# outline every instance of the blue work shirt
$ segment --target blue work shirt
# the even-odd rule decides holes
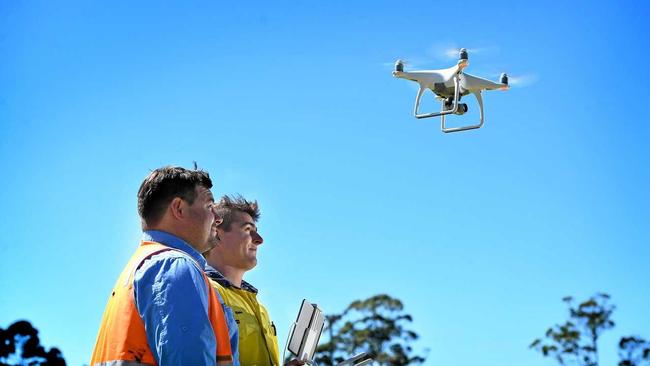
[[[208,289],[201,269],[205,267],[206,261],[199,252],[182,239],[162,231],[151,230],[143,232],[143,240],[157,242],[181,251],[167,251],[157,254],[146,260],[134,274],[134,297],[137,310],[144,322],[148,343],[159,366],[172,365],[216,365],[216,341],[208,313]],[[237,325],[234,316],[231,312],[224,312],[229,329],[234,366],[239,366]],[[220,295],[215,292],[223,309],[225,305]]]

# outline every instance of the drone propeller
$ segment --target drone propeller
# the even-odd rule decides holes
[[[386,66],[390,66],[394,67],[394,71],[403,71],[404,66],[410,67],[408,68],[414,67],[414,63],[411,60],[403,58],[400,58],[394,62],[386,63],[385,64]],[[398,69],[398,65],[399,63],[401,69],[399,70]]]
[[[439,53],[450,59],[457,58],[464,51],[465,54],[470,53],[474,54],[484,52],[482,51],[486,49],[484,48],[466,48],[452,47],[448,47],[439,51]],[[460,58],[462,59],[462,54]]]
[[[518,87],[526,87],[531,85],[537,82],[538,78],[536,75],[528,74],[526,75],[521,75],[513,76],[509,77],[509,85],[512,85]]]
[[[415,67],[414,66],[413,62],[410,61],[403,58],[397,59],[399,60],[388,62],[382,62],[382,65],[387,68],[391,68],[395,71],[405,71],[403,70],[405,66],[411,68]],[[401,64],[401,70],[398,70],[398,63]]]
[[[507,85],[510,87],[517,87],[517,88],[529,86],[533,84],[538,80],[537,76],[532,74],[518,75],[512,75],[503,73],[499,75],[497,74],[492,74],[491,77],[499,77],[500,83]]]

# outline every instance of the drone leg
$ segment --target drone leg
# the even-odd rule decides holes
[[[454,104],[452,109],[448,110],[444,110],[444,109],[440,112],[426,113],[422,114],[418,114],[419,102],[422,94],[426,88],[421,85],[416,99],[416,103],[414,111],[414,116],[419,119],[432,117],[443,116],[447,114],[455,113],[458,108],[460,96],[460,78],[456,75],[454,78],[455,93],[454,94]]]
[[[482,127],[484,120],[484,112],[481,91],[473,92],[478,102],[480,110],[480,123],[475,125],[466,126],[451,128],[445,128],[445,115],[442,116],[441,127],[442,131],[446,133],[452,132],[456,132],[468,130],[475,129]],[[443,103],[443,109],[444,107],[444,101]]]
[[[478,128],[482,127],[484,120],[484,109],[483,104],[481,91],[480,90],[476,92],[474,92],[474,94],[479,104],[480,110],[480,122],[477,126],[477,128]]]
[[[446,115],[444,114],[442,114],[441,117],[441,128],[443,132],[448,132],[450,131],[446,131],[445,124],[445,119]],[[442,104],[441,111],[445,112],[445,100],[444,100],[440,103]]]
[[[418,111],[421,97],[426,89],[423,85],[420,85],[420,87],[417,95],[416,98],[414,110],[414,114],[417,118],[418,114]]]

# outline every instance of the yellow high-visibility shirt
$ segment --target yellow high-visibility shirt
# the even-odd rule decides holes
[[[239,329],[239,359],[241,366],[280,366],[280,359],[276,328],[270,318],[266,309],[257,299],[257,290],[246,282],[240,289],[223,279],[218,282],[211,278],[210,282],[222,297],[226,305],[232,309]]]

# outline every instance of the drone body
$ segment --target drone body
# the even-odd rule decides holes
[[[414,115],[417,119],[441,116],[441,128],[443,132],[456,132],[479,128],[483,125],[484,119],[483,103],[481,94],[483,90],[505,90],[509,88],[507,74],[502,74],[499,83],[462,72],[468,66],[468,57],[466,49],[461,49],[458,63],[450,68],[437,70],[404,71],[403,61],[399,60],[395,63],[394,77],[401,78],[417,82],[420,86],[415,102]],[[445,116],[449,114],[463,115],[469,109],[466,103],[460,103],[461,98],[471,93],[476,97],[480,108],[480,122],[477,124],[451,128],[445,127]],[[422,95],[428,89],[432,91],[442,103],[442,108],[441,112],[419,113],[419,106]]]

